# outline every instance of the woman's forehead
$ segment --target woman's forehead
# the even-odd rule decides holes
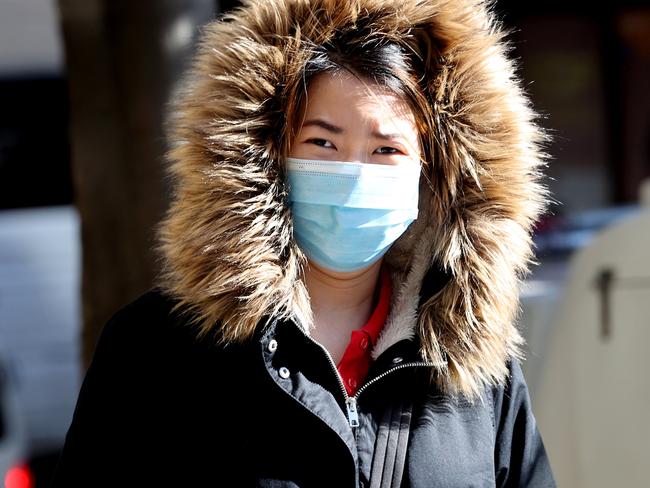
[[[395,125],[405,128],[415,126],[415,117],[407,102],[399,95],[387,88],[371,81],[364,80],[346,72],[327,72],[318,75],[312,79],[306,92],[305,103],[304,120],[316,117],[328,117],[334,119],[348,119],[352,122],[364,121],[376,125]]]

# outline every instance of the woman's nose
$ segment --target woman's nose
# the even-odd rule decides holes
[[[347,148],[339,154],[342,160],[348,162],[352,162],[365,163],[369,161],[368,147],[364,144],[363,146]]]

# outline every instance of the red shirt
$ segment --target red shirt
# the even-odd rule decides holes
[[[350,341],[337,367],[349,395],[354,395],[365,379],[372,363],[371,352],[383,327],[389,312],[392,290],[390,274],[383,265],[380,272],[380,286],[379,297],[376,307],[365,325],[361,328],[352,332]]]

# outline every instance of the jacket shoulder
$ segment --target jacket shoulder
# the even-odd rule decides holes
[[[177,301],[169,295],[164,293],[160,288],[151,288],[134,299],[130,302],[117,309],[109,320],[107,324],[133,322],[148,324],[153,320],[159,320],[172,321],[172,312]]]
[[[112,342],[121,341],[128,337],[129,344],[142,346],[142,341],[150,342],[173,336],[177,338],[184,337],[188,340],[196,340],[196,334],[192,331],[190,316],[174,309],[178,301],[158,288],[151,288],[130,302],[115,311],[103,327],[98,342],[98,346],[103,342]]]
[[[123,373],[130,383],[133,371],[158,377],[167,374],[179,375],[184,371],[197,379],[205,374],[208,369],[227,362],[240,361],[239,356],[244,357],[243,345],[238,347],[221,345],[211,336],[200,336],[196,325],[187,311],[174,309],[179,300],[172,298],[156,288],[152,288],[117,310],[105,323],[98,337],[89,367],[98,370],[111,370],[115,374]]]
[[[216,417],[229,405],[220,397],[221,391],[236,392],[236,375],[222,374],[233,361],[233,355],[223,354],[220,349],[202,344],[195,339],[186,322],[173,311],[175,301],[153,288],[116,311],[103,327],[90,363],[83,380],[73,415],[51,484],[52,488],[75,486],[98,486],[98,472],[103,475],[101,486],[122,486],[126,475],[137,478],[140,486],[151,485],[152,471],[143,467],[158,465],[165,456],[176,455],[169,461],[177,464],[185,452],[194,452],[191,434],[198,432],[204,417],[196,413],[203,408]],[[139,481],[146,474],[147,480]]]

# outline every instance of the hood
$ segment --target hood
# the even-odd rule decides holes
[[[421,83],[434,109],[436,146],[424,158],[432,163],[421,183],[419,217],[390,249],[385,259],[392,272],[394,293],[389,318],[372,353],[375,358],[400,339],[418,339],[422,358],[435,364],[435,380],[443,391],[476,396],[484,385],[499,385],[506,380],[508,359],[521,356],[522,338],[516,326],[519,284],[533,262],[531,232],[535,221],[546,208],[548,193],[540,172],[548,156],[541,150],[550,137],[536,124],[536,116],[516,74],[504,28],[494,16],[492,2],[469,0],[248,0],[243,7],[204,27],[200,46],[182,93],[175,98],[170,125],[169,175],[173,181],[173,200],[157,231],[161,266],[158,286],[178,300],[176,309],[188,314],[199,335],[216,332],[219,342],[247,341],[268,317],[293,318],[309,333],[311,318],[309,299],[301,274],[306,260],[294,240],[283,168],[284,113],[287,106],[287,87],[295,85],[310,44],[353,31],[382,33],[422,57],[426,71]],[[421,286],[434,274],[442,285],[433,289]]]

